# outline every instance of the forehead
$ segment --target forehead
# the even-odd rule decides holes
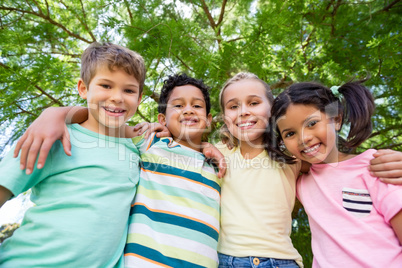
[[[102,66],[98,67],[94,76],[93,79],[95,78],[98,80],[106,80],[120,84],[128,84],[139,87],[139,83],[136,77],[128,73],[123,69],[121,68],[117,68],[111,69],[106,66]]]
[[[263,84],[259,81],[254,79],[245,79],[233,83],[226,88],[223,93],[223,102],[226,102],[233,99],[243,99],[247,98],[251,96],[256,96],[267,99],[266,94],[266,89]]]
[[[173,89],[168,101],[169,102],[177,100],[189,100],[198,99],[205,102],[205,100],[203,94],[201,90],[195,86],[191,85],[184,85],[182,86],[178,86],[174,88]]]
[[[303,124],[307,118],[321,118],[323,115],[323,113],[313,105],[295,104],[291,104],[287,109],[286,114],[281,117],[277,120],[278,126],[280,127],[284,125],[294,125]]]

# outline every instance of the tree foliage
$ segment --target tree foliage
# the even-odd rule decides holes
[[[248,0],[227,1],[187,0],[86,1],[82,0],[3,0],[0,6],[0,97],[1,131],[12,128],[11,141],[15,140],[44,109],[50,106],[63,106],[81,103],[74,86],[79,77],[80,53],[93,41],[109,41],[127,46],[143,55],[147,63],[148,75],[143,103],[133,122],[155,120],[155,102],[161,82],[168,75],[178,71],[184,71],[204,80],[212,87],[213,115],[219,114],[218,93],[224,81],[240,70],[245,70],[255,73],[270,84],[276,94],[293,82],[314,80],[329,85],[339,85],[354,78],[372,77],[366,84],[371,89],[377,100],[377,110],[374,120],[374,131],[372,137],[363,147],[402,149],[401,130],[399,126],[402,121],[400,45],[401,1],[337,0],[316,0],[294,1],[272,0],[268,1]]]
[[[20,136],[30,123],[47,107],[83,104],[78,96],[75,85],[79,77],[80,54],[93,41],[109,41],[123,45],[140,53],[145,59],[148,71],[143,101],[131,123],[156,120],[156,102],[161,83],[169,74],[181,71],[202,79],[212,88],[212,112],[217,120],[219,112],[218,93],[225,80],[240,71],[251,71],[271,85],[275,95],[292,83],[303,81],[317,81],[329,86],[341,84],[355,78],[371,77],[366,83],[376,98],[377,109],[373,119],[374,129],[372,136],[362,147],[402,149],[402,131],[400,127],[402,121],[401,56],[401,13],[402,5],[400,0],[307,0],[300,1],[280,0],[237,0],[233,1],[199,0],[102,0],[98,1],[78,0],[1,0],[0,7],[0,122],[1,137],[7,137],[0,149]],[[302,241],[305,215],[298,223],[303,232],[293,236]],[[4,133],[11,132],[11,136]]]

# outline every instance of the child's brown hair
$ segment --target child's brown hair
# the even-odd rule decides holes
[[[144,61],[141,55],[131,50],[121,46],[107,42],[103,43],[93,42],[83,53],[81,59],[81,78],[87,87],[96,73],[99,67],[108,67],[111,72],[117,69],[123,70],[128,74],[134,76],[139,83],[140,88],[139,89],[141,94],[143,90],[146,73]]]

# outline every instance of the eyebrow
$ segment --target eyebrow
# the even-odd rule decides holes
[[[257,95],[251,95],[247,96],[248,98],[251,97],[256,97],[261,99],[261,96]],[[235,100],[237,100],[237,98],[231,98],[233,99],[229,99],[225,104],[226,104]]]
[[[312,115],[308,117],[303,121],[303,124],[310,120],[311,119],[318,116],[314,115]],[[288,128],[283,130],[282,129],[281,134],[282,134],[287,131],[291,130],[291,128]]]
[[[113,81],[106,78],[101,78],[100,77],[99,82],[103,82],[114,83]],[[125,85],[126,86],[130,86],[134,87],[139,88],[139,85],[137,84],[130,84],[132,83]]]
[[[282,134],[285,132],[289,131],[291,128],[286,128],[288,129],[284,129],[281,133]]]
[[[192,101],[195,100],[197,100],[205,102],[206,101],[202,98],[198,98],[194,97],[193,96]],[[182,100],[185,98],[181,97],[179,97],[169,100],[172,101]]]
[[[306,118],[303,122],[304,123],[315,117],[319,117],[318,116],[313,114],[313,115],[310,116]]]

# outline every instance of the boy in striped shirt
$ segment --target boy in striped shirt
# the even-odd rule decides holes
[[[142,136],[133,139],[139,149],[142,161],[140,176],[140,180],[130,214],[129,233],[125,250],[125,267],[218,267],[217,248],[219,229],[220,201],[220,185],[213,166],[208,163],[201,151],[202,136],[211,123],[210,104],[208,89],[201,80],[194,79],[184,74],[177,74],[169,77],[164,83],[158,106],[158,121],[170,131],[172,138],[157,138],[154,132],[146,140]]]

